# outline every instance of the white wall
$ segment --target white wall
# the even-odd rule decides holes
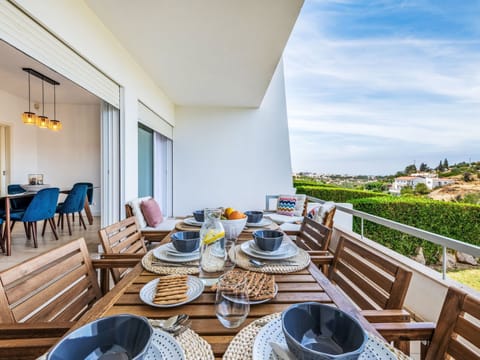
[[[277,69],[260,108],[256,109],[248,109],[176,107],[176,125],[174,129],[174,165],[173,190],[174,215],[185,215],[196,209],[219,206],[231,206],[241,210],[264,209],[265,194],[291,193],[292,189],[292,176],[284,86],[283,68],[281,63]]]
[[[28,107],[28,101],[0,90],[0,123],[11,127],[11,146],[10,150],[11,171],[9,183],[26,184],[28,179],[28,174],[35,173],[44,174],[44,182],[48,184],[62,188],[69,188],[76,182],[92,182],[96,188],[100,185],[100,109],[99,105],[81,105],[57,104],[57,117],[63,122],[63,130],[56,132],[23,124],[20,116]],[[95,189],[92,211],[95,215],[99,214],[100,204],[100,189]]]
[[[174,106],[165,94],[156,85],[110,32],[83,1],[73,0],[17,0],[15,2],[60,38],[122,87],[124,92],[122,112],[123,124],[125,131],[122,141],[125,145],[124,152],[124,158],[122,166],[125,176],[122,182],[125,199],[129,199],[137,196],[137,136],[138,100],[140,100],[169,123],[174,125]]]

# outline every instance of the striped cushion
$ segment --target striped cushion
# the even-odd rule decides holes
[[[280,197],[278,198],[277,207],[277,214],[285,215],[290,216],[294,216],[295,213],[296,197]]]

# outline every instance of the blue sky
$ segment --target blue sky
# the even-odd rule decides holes
[[[388,0],[306,0],[284,53],[285,77],[293,171],[313,171],[321,173],[360,174],[392,174],[415,161],[418,166],[423,161],[433,168],[445,157],[452,163],[463,161],[480,161],[480,0],[418,0],[414,1]]]

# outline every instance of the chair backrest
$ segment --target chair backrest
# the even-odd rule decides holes
[[[101,293],[84,238],[80,238],[30,259],[7,270],[0,272],[0,323],[67,321],[75,321],[91,307],[95,301],[101,297]]]
[[[326,251],[328,248],[330,239],[330,235],[332,230],[321,224],[307,217],[304,217],[300,230],[296,237],[296,245],[306,250],[315,251]]]
[[[93,202],[93,184],[89,182],[80,182],[75,184],[86,185],[87,185],[87,191],[86,195],[88,200],[88,202],[91,206]]]
[[[7,191],[9,195],[24,193],[25,191],[25,189],[18,184],[9,184],[7,188]]]
[[[426,360],[431,360],[451,358],[461,360],[480,358],[480,299],[474,297],[457,288],[450,287],[448,291],[430,344],[426,356]]]
[[[76,183],[72,188],[65,199],[59,211],[61,213],[65,214],[79,212],[84,208],[85,200],[86,195],[88,186],[85,184]]]
[[[147,251],[144,240],[135,217],[131,216],[121,221],[109,226],[103,228],[98,231],[103,249],[106,254],[145,254]],[[129,268],[112,268],[111,271],[114,282],[117,283],[128,272]]]
[[[401,309],[403,305],[411,278],[412,273],[399,265],[392,263],[384,257],[376,253],[361,246],[357,241],[353,241],[341,235],[336,249],[333,261],[329,269],[329,279],[334,282],[363,310],[396,309]]]
[[[42,189],[37,192],[26,209],[22,219],[22,221],[27,222],[33,222],[46,219],[53,218],[55,214],[59,195],[59,188],[45,188],[47,189]]]

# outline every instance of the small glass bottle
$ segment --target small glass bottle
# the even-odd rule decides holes
[[[225,249],[225,231],[220,220],[222,212],[222,209],[218,208],[212,209],[208,208],[204,210],[204,222],[200,230],[200,238],[201,242],[200,249],[200,259],[199,278],[208,286],[213,285],[223,273],[225,268],[225,260],[226,256]]]

